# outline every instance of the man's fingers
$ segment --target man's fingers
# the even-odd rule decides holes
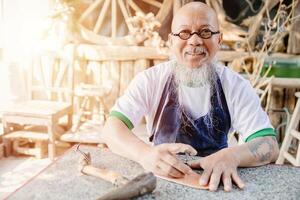
[[[186,165],[180,160],[173,155],[171,154],[165,154],[163,158],[165,162],[175,168],[179,171],[185,174],[187,174],[191,172],[193,170],[188,166]]]
[[[232,183],[231,176],[229,173],[224,172],[222,175],[222,181],[224,186],[224,190],[227,192],[231,191],[232,187]]]
[[[170,143],[168,144],[163,144],[163,146],[167,148],[169,152],[170,152],[174,154],[181,153],[186,153],[190,155],[197,155],[197,151],[191,146],[186,144],[178,143]]]
[[[176,178],[182,178],[185,174],[173,167],[169,164],[165,162],[162,160],[161,160],[158,165],[163,174],[161,175],[168,176]]]
[[[164,177],[168,176],[160,167],[156,167],[155,171],[152,171],[157,175],[162,176],[166,176]]]
[[[233,172],[235,173],[232,173],[232,178],[233,180],[240,189],[242,189],[246,186],[245,185],[238,175],[237,172]]]
[[[200,185],[204,186],[208,185],[208,184],[212,170],[211,169],[207,169],[206,171],[205,169],[201,175],[199,182]]]
[[[196,160],[188,161],[187,165],[188,163],[188,167],[189,166],[192,168],[196,169],[200,169],[201,168],[201,164],[200,160],[202,159],[200,159]]]
[[[216,191],[219,185],[222,173],[222,171],[217,169],[213,170],[213,171],[210,177],[209,186],[209,190],[212,191]]]

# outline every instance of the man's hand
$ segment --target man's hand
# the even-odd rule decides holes
[[[142,156],[139,163],[146,169],[158,175],[176,178],[180,178],[189,173],[192,169],[188,166],[184,164],[181,160],[176,157],[176,153],[187,153],[191,155],[196,155],[197,151],[189,145],[178,143],[168,143],[150,147]]]
[[[216,191],[219,185],[221,179],[224,186],[224,191],[231,191],[232,187],[232,182],[235,182],[238,187],[242,189],[245,185],[238,175],[237,170],[238,165],[239,167],[239,162],[234,155],[230,151],[229,149],[223,149],[209,156],[202,158],[198,160],[187,163],[193,168],[201,168],[204,170],[199,181],[200,185],[209,185],[209,191]]]

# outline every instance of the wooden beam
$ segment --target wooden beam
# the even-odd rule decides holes
[[[147,3],[156,7],[161,8],[162,7],[162,3],[158,1],[154,0],[141,0]]]
[[[274,77],[271,82],[272,87],[287,88],[300,88],[300,78],[288,78]],[[259,82],[262,82],[266,80],[268,78],[261,78],[260,77]],[[247,79],[247,77],[246,75],[242,75],[243,77]]]
[[[135,12],[142,12],[140,13],[145,14],[139,6],[137,6],[137,4],[131,0],[126,1],[128,2],[128,3],[132,8]],[[136,16],[136,13],[135,14]]]
[[[300,78],[283,78],[275,77],[274,79],[273,77],[272,83],[272,87],[276,87],[293,88],[300,88]]]
[[[173,1],[171,0],[167,0],[163,1],[163,4],[156,16],[156,20],[157,18],[160,22],[164,22],[163,21],[169,13],[172,7],[173,3]]]
[[[79,23],[83,21],[87,16],[91,14],[96,7],[100,5],[100,3],[104,0],[98,0],[94,2],[84,11],[84,12],[79,19]]]
[[[113,60],[122,61],[127,61],[147,58],[148,59],[156,59],[167,60],[169,55],[165,52],[161,52],[155,48],[154,47],[132,46],[106,46],[92,45],[82,44],[84,45],[79,45],[76,50],[77,52],[76,51],[77,58],[82,58],[87,60],[100,61],[109,61]],[[68,51],[71,49],[72,45],[68,45],[65,50]]]
[[[112,9],[111,16],[111,35],[112,37],[116,37],[117,31],[117,4],[116,0],[112,0],[111,11]]]
[[[250,56],[252,55],[248,52],[234,51],[219,51],[218,50],[217,55],[218,60],[226,62],[230,62],[237,58],[241,58],[246,56]],[[291,54],[279,53],[273,53],[267,58],[271,58],[273,59],[277,58],[284,59],[299,59],[299,56]],[[255,53],[251,54],[254,56],[258,56],[258,53],[253,52]]]
[[[129,16],[128,12],[123,1],[124,0],[118,0],[118,3],[124,18],[126,23],[130,33],[133,29],[132,24],[130,23],[128,23],[127,18],[128,20]]]
[[[78,26],[80,31],[81,36],[88,42],[90,42],[94,44],[103,45],[122,45],[124,46],[137,45],[143,41],[146,39],[143,37],[136,37],[132,35],[128,35],[123,37],[119,37],[113,38],[99,35],[95,34],[91,31],[87,29],[83,26],[79,24]],[[130,25],[129,28],[130,30]]]
[[[58,93],[65,93],[71,95],[73,95],[73,90],[71,88],[65,87],[53,86],[55,87],[49,87],[41,85],[34,85],[33,87],[32,85],[32,90],[31,90],[32,92],[37,91],[43,92],[46,91]]]
[[[295,17],[292,21],[291,29],[289,33],[289,38],[287,52],[290,53],[295,54],[299,54],[300,52],[300,44],[299,46],[300,40],[300,16],[300,1],[298,1],[296,6],[294,10],[293,17]]]
[[[110,2],[110,0],[106,0],[104,3],[104,4],[99,14],[99,16],[97,20],[96,24],[93,30],[93,32],[97,34],[99,31],[104,20],[104,18],[108,9]]]

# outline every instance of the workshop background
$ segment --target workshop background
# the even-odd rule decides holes
[[[109,111],[118,97],[121,96],[134,76],[141,71],[170,58],[169,45],[167,40],[173,15],[180,7],[192,0],[25,0],[0,0],[0,123],[0,199],[9,195],[41,171],[74,145],[80,143],[101,148],[105,146],[97,135],[101,132]],[[259,96],[263,107],[268,114],[275,129],[281,150],[277,163],[285,163],[289,165],[300,166],[299,130],[300,102],[300,1],[294,0],[203,0],[217,12],[223,39],[222,47],[217,56],[220,62],[240,73],[249,80]],[[148,142],[144,119],[134,131],[139,137]],[[237,133],[229,133],[230,146],[242,143]]]

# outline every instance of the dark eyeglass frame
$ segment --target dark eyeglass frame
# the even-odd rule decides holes
[[[185,30],[178,32],[180,33],[174,34],[176,33],[171,33],[171,35],[176,36],[177,36],[181,39],[183,40],[187,40],[192,37],[192,35],[196,34],[199,37],[203,39],[209,39],[215,34],[220,34],[220,31],[214,31],[216,32],[209,30],[211,29],[203,29],[200,31],[191,32],[190,31],[189,36],[188,38],[184,38],[180,37],[180,34],[183,33],[189,33]],[[211,33],[209,37],[203,37],[202,33],[205,31],[209,31]]]

